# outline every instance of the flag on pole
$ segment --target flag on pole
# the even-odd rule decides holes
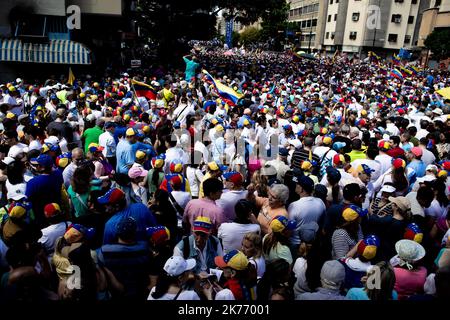
[[[157,94],[155,90],[152,86],[142,82],[137,81],[133,79],[132,78],[131,83],[134,89],[135,93],[137,97],[144,97],[148,99],[149,100],[156,100],[156,96]]]
[[[71,85],[73,85],[75,80],[75,77],[72,71],[71,67],[69,67],[68,83]]]
[[[231,88],[223,84],[219,81],[213,78],[206,70],[202,70],[202,72],[205,76],[205,80],[213,85],[217,91],[217,92],[222,99],[230,106],[232,106],[236,105],[237,101],[244,96]]]
[[[403,66],[399,66],[399,68],[402,72],[404,76],[405,74],[409,75],[412,75],[413,73],[413,71]]]

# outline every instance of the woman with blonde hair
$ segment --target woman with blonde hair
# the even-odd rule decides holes
[[[265,260],[262,254],[262,239],[259,234],[252,232],[248,232],[244,237],[242,241],[242,245],[241,250],[247,257],[251,263],[255,266],[257,273],[257,278],[260,279],[264,275],[266,267]]]

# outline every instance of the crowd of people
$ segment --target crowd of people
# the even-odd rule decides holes
[[[0,223],[0,300],[5,301],[73,300],[78,301],[118,300],[227,300],[250,301],[287,300],[446,300],[450,298],[450,179],[450,102],[435,91],[450,86],[449,71],[424,70],[401,79],[391,77],[382,63],[341,58],[296,59],[285,53],[254,51],[225,54],[225,50],[208,48],[184,57],[187,71],[171,70],[152,74],[124,73],[115,78],[78,79],[75,83],[48,81],[43,84],[27,82],[26,77],[0,85],[0,178],[1,194]],[[203,69],[229,89],[226,93],[204,77]],[[133,84],[147,82],[146,93]]]

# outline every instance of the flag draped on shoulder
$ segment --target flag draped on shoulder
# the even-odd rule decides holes
[[[231,88],[223,84],[219,81],[213,78],[206,70],[202,70],[203,75],[204,73],[204,78],[208,83],[212,84],[221,98],[230,106],[234,106],[243,95],[237,92]]]
[[[148,99],[149,100],[155,100],[156,98],[156,92],[154,88],[150,85],[143,82],[137,81],[133,79],[132,78],[131,82],[137,97],[144,97]]]

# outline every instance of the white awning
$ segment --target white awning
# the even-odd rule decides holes
[[[51,40],[46,44],[24,43],[20,40],[14,39],[0,39],[0,61],[19,62],[41,63],[62,64],[76,64],[87,65],[91,64],[90,50],[82,44],[80,43],[69,40]]]

